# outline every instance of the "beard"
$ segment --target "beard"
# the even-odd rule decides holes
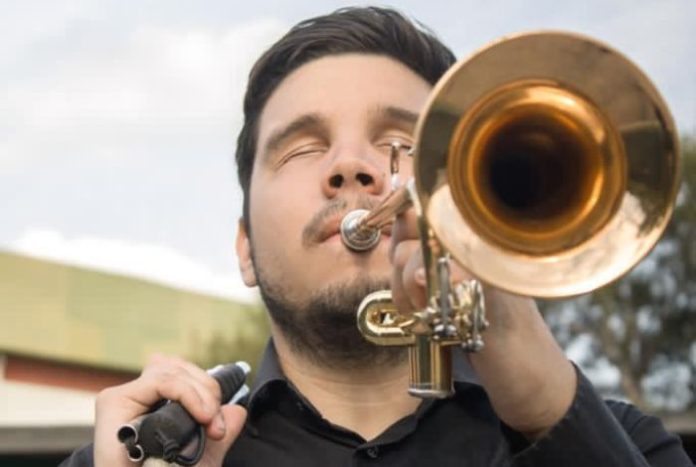
[[[367,294],[390,287],[388,281],[364,277],[357,277],[346,283],[318,288],[305,303],[300,304],[289,302],[282,288],[270,283],[258,266],[256,273],[261,296],[273,321],[285,338],[293,351],[319,366],[327,368],[364,369],[387,365],[394,365],[404,362],[407,357],[406,349],[402,347],[379,346],[366,340],[358,329],[356,319],[358,307]]]

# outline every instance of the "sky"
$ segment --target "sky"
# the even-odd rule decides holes
[[[241,102],[249,70],[258,55],[297,21],[352,4],[345,2],[274,1],[82,0],[3,0],[0,28],[0,249],[149,279],[161,283],[240,300],[256,300],[256,292],[243,287],[237,271],[234,242],[241,205],[234,163],[234,143],[241,124]],[[521,31],[548,29],[574,30],[607,42],[637,63],[661,90],[682,132],[696,132],[696,0],[591,0],[572,2],[558,0],[468,1],[412,1],[387,3],[427,25],[462,58],[500,36]]]

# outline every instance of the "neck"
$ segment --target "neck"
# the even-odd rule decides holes
[[[286,376],[326,419],[332,423],[348,429],[358,434],[367,440],[373,439],[398,420],[414,412],[421,400],[410,395],[407,391],[409,374],[408,361],[386,367],[376,367],[353,369],[349,370],[321,365],[299,355],[290,347],[282,335],[276,328],[272,332],[281,367]]]

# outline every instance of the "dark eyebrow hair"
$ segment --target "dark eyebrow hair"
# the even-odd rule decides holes
[[[325,118],[319,114],[315,113],[310,113],[299,116],[283,127],[279,128],[270,135],[264,147],[264,156],[275,150],[283,144],[283,142],[298,132],[309,130],[313,130],[323,135],[328,134],[328,128]]]
[[[419,117],[420,116],[416,113],[401,107],[393,106],[387,105],[389,106],[377,106],[373,112],[378,116],[386,116],[387,118],[405,123],[414,127]]]

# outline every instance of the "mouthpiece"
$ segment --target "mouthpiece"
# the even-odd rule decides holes
[[[358,209],[348,213],[344,218],[340,227],[341,236],[344,243],[348,248],[354,251],[359,252],[370,250],[379,242],[381,234],[381,229],[367,226],[362,222],[371,211],[363,209]]]

